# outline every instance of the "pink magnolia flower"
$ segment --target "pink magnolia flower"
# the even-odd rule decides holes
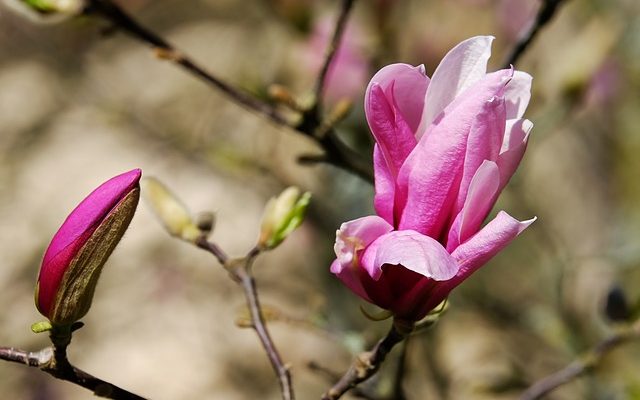
[[[97,281],[102,267],[123,235],[133,216],[139,199],[139,181],[141,177],[141,169],[135,169],[110,179],[98,187],[81,202],[70,214],[54,236],[44,255],[36,288],[35,300],[38,310],[54,324],[68,325],[80,319],[89,309]]]
[[[486,226],[480,227],[520,162],[525,150],[532,123],[522,117],[530,99],[531,75],[510,69],[486,73],[493,37],[481,36],[462,41],[446,55],[430,79],[425,74],[424,67],[393,63],[381,69],[371,80],[365,96],[365,109],[368,122],[376,142],[374,149],[375,193],[374,205],[377,214],[343,223],[337,233],[335,248],[337,258],[330,268],[345,285],[362,298],[392,312],[397,318],[419,320],[447,297],[449,292],[489,260],[532,223],[534,219],[520,222],[501,210]]]

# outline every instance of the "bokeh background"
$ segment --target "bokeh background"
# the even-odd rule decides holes
[[[285,360],[290,363],[299,399],[317,399],[330,383],[306,366],[311,360],[338,372],[344,371],[355,353],[371,345],[387,328],[388,322],[370,322],[359,311],[360,302],[328,273],[335,230],[340,222],[372,212],[372,187],[358,178],[329,166],[302,166],[295,163],[298,154],[319,152],[313,142],[252,114],[118,32],[110,32],[105,22],[87,17],[43,26],[0,7],[0,345],[36,350],[48,345],[47,336],[30,333],[30,324],[41,319],[33,304],[33,289],[43,251],[68,212],[98,184],[117,173],[136,167],[166,182],[194,211],[211,210],[218,216],[213,238],[230,253],[242,254],[255,243],[262,209],[268,198],[292,183],[314,193],[310,214],[304,225],[278,249],[261,258],[255,268],[260,292],[274,319],[269,324]],[[535,124],[525,160],[496,207],[522,219],[537,215],[538,221],[502,253],[452,294],[449,311],[433,330],[413,337],[408,346],[405,388],[408,399],[515,399],[528,384],[562,367],[618,328],[602,315],[607,292],[618,286],[636,305],[640,296],[640,6],[636,0],[573,0],[565,5],[516,66],[534,75],[533,98],[527,115]],[[152,399],[278,399],[280,391],[254,332],[236,327],[234,321],[243,315],[243,296],[210,255],[167,236],[143,201],[127,234],[105,268],[85,327],[75,334],[69,357],[79,368]],[[303,101],[308,97],[339,3],[335,1],[291,0],[121,0],[125,8],[220,77],[262,98],[272,82],[284,85]],[[540,4],[534,0],[362,0],[357,3],[327,91],[327,108],[344,96],[354,99],[353,113],[337,127],[343,138],[365,155],[372,149],[361,103],[367,80],[379,67],[392,62],[424,63],[430,75],[446,51],[463,39],[480,34],[496,35],[490,69],[498,68],[520,32],[528,26]],[[640,399],[640,345],[630,343],[607,356],[595,373],[553,392],[551,399]],[[4,399],[91,399],[91,393],[26,367],[0,361],[0,397]],[[398,354],[396,350],[372,385],[384,394],[389,392]]]

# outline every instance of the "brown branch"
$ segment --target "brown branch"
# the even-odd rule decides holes
[[[341,10],[334,29],[333,35],[329,43],[325,52],[325,58],[317,78],[314,91],[315,95],[315,106],[319,110],[321,107],[321,100],[327,77],[331,64],[340,45],[342,38],[354,1],[355,0],[342,0]]]
[[[394,376],[393,387],[393,393],[392,398],[396,400],[406,400],[407,398],[404,390],[403,383],[406,372],[407,361],[408,355],[408,350],[410,339],[408,336],[404,341],[401,346],[401,350],[400,355],[397,361],[398,363]]]
[[[89,374],[71,365],[66,358],[66,345],[64,349],[56,349],[49,347],[37,352],[29,352],[19,349],[4,347],[0,347],[0,359],[12,362],[18,363],[37,368],[59,379],[70,382],[85,388],[93,392],[97,396],[117,400],[144,400],[144,398]]]
[[[251,318],[251,326],[256,332],[279,381],[283,400],[294,400],[295,398],[292,382],[292,378],[288,367],[283,361],[270,335],[261,309],[257,290],[255,280],[251,272],[251,267],[255,259],[260,253],[260,249],[256,248],[252,249],[244,258],[235,259],[231,259],[215,244],[209,241],[203,236],[196,241],[196,245],[214,255],[223,266],[229,273],[232,279],[242,286]]]
[[[413,324],[408,324],[404,321],[395,320],[388,334],[375,345],[372,350],[359,354],[345,374],[322,396],[322,400],[337,400],[348,391],[373,376],[378,370],[393,347],[405,339],[413,328]]]
[[[541,398],[563,385],[572,381],[592,371],[597,367],[604,356],[611,351],[621,345],[636,340],[640,340],[640,322],[636,322],[635,324],[621,331],[610,336],[599,343],[590,351],[580,358],[574,361],[562,369],[536,382],[531,386],[521,395],[520,400],[533,400]]]
[[[140,24],[115,3],[110,0],[89,0],[87,13],[99,15],[109,21],[116,27],[126,33],[133,38],[153,47],[156,51],[158,56],[174,63],[185,69],[189,73],[220,90],[236,102],[250,109],[268,117],[273,121],[281,125],[286,124],[285,120],[277,114],[275,109],[268,104],[260,101],[248,94],[237,89],[218,78],[200,66],[188,56],[177,49],[161,36]]]
[[[509,68],[517,62],[527,49],[542,28],[550,22],[556,13],[559,7],[565,0],[544,0],[533,24],[520,33],[518,41],[505,59],[503,64],[503,68]]]
[[[329,134],[319,137],[316,132],[323,124],[319,105],[320,97],[316,97],[316,103],[308,110],[303,113],[302,121],[296,125],[284,118],[275,107],[254,97],[250,94],[240,90],[222,80],[198,64],[190,57],[175,47],[158,34],[139,23],[123,9],[111,0],[89,0],[86,13],[100,16],[133,38],[153,48],[158,56],[177,65],[192,75],[224,93],[228,98],[252,111],[259,113],[278,125],[288,127],[316,141],[322,148],[325,153],[324,157],[314,160],[318,162],[325,162],[353,173],[372,183],[373,180],[370,163],[359,154],[349,148],[329,129]],[[343,6],[343,12],[338,20],[333,40],[338,43],[345,25],[349,10],[354,0],[345,0]],[[325,63],[328,69],[336,50],[330,50],[336,45],[330,45]],[[326,75],[326,71],[320,74],[318,80],[322,86]]]

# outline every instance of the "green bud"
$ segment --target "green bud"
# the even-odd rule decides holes
[[[170,235],[177,237],[189,242],[195,242],[202,233],[186,207],[168,188],[157,179],[149,177],[143,179],[141,183],[143,190],[143,194],[145,198],[151,206],[154,212]]]
[[[81,14],[86,6],[86,0],[9,0],[5,2],[14,10],[37,22],[58,22],[69,18]]]
[[[286,239],[290,233],[298,227],[303,221],[307,207],[310,201],[311,195],[308,191],[301,195],[299,189],[295,187],[289,187],[282,192],[277,198],[270,199],[265,208],[261,227],[261,231],[258,246],[264,249],[272,249],[276,247]]]

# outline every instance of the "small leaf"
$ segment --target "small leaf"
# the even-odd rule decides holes
[[[41,321],[35,323],[31,325],[31,328],[32,332],[37,333],[41,333],[49,331],[52,329],[52,324],[48,321]]]

